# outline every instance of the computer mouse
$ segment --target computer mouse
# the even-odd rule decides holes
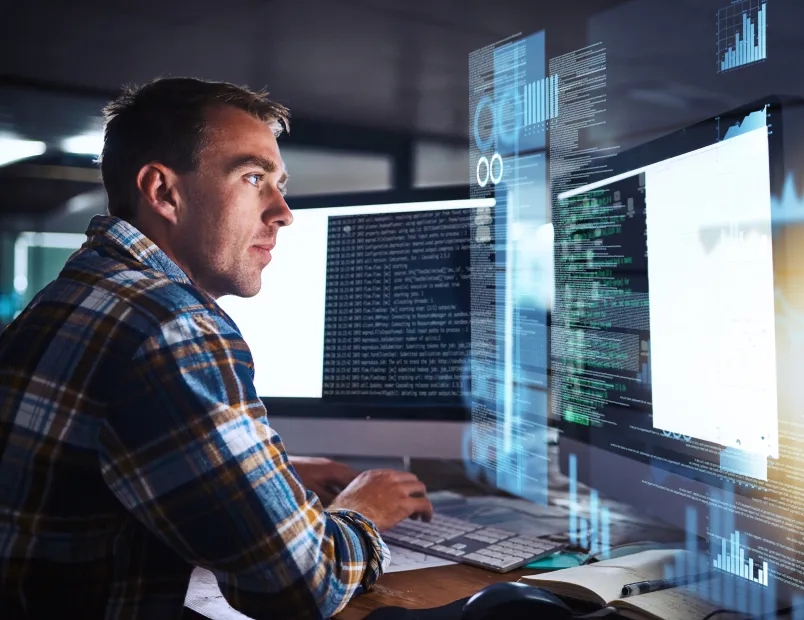
[[[546,590],[524,584],[512,582],[505,582],[491,585],[478,592],[467,601],[462,611],[461,620],[570,620],[573,616],[572,610],[560,599]]]

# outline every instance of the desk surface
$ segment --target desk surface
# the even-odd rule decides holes
[[[523,575],[532,574],[538,571],[523,569],[501,574],[466,565],[458,564],[447,566],[392,573],[381,576],[371,591],[354,599],[336,618],[340,620],[358,620],[364,618],[375,609],[386,606],[397,606],[413,609],[437,607],[470,596],[488,585],[503,581],[516,581]]]
[[[392,573],[381,576],[371,591],[356,598],[337,616],[338,620],[353,620],[363,618],[376,608],[386,606],[399,606],[407,608],[427,608],[436,607],[470,596],[488,585],[502,581],[517,581],[523,574],[531,574],[538,571],[525,569],[501,574],[466,565],[457,564],[441,567]],[[612,522],[611,541],[612,546],[628,542],[651,540],[656,542],[685,540],[683,530],[657,528],[657,524],[637,519],[631,510],[631,518],[625,518],[630,511],[625,507],[601,498],[601,502],[611,506],[611,514],[622,515]],[[460,464],[435,461],[413,460],[410,468],[427,486],[429,491],[453,489],[465,495],[478,495],[489,490],[467,479]],[[551,458],[550,489],[555,496],[567,493],[567,481],[558,471],[556,458]],[[203,615],[215,619],[232,617],[228,615]],[[231,611],[227,604],[223,604],[225,608]]]

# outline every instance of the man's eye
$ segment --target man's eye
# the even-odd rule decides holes
[[[262,180],[264,176],[263,174],[253,173],[255,174],[250,174],[245,177],[248,181],[248,182],[255,186],[258,186],[261,180]]]

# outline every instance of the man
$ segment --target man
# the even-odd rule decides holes
[[[276,139],[289,117],[286,109],[259,94],[228,84],[167,78],[127,92],[108,106],[101,169],[111,214],[92,219],[83,248],[71,257],[58,279],[45,288],[0,336],[0,618],[179,618],[193,565],[213,570],[230,605],[254,618],[327,617],[341,609],[359,587],[370,587],[389,556],[378,532],[412,515],[428,518],[432,511],[422,483],[412,474],[389,471],[355,472],[326,460],[292,460],[270,426],[254,388],[252,357],[235,324],[214,302],[221,295],[254,296],[280,230],[294,219],[283,197],[287,176]],[[326,510],[312,488],[323,493],[331,486],[345,487]],[[283,325],[266,325],[265,330],[281,330]]]

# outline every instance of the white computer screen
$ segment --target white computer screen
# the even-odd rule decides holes
[[[763,125],[703,148],[567,192],[566,197],[609,186],[620,180],[643,175],[648,265],[650,331],[650,378],[652,385],[652,420],[654,429],[707,441],[764,457],[778,458],[779,448],[775,319],[768,128]]]
[[[467,200],[327,207],[295,210],[292,225],[280,231],[271,262],[263,272],[261,292],[253,298],[223,297],[218,302],[238,325],[252,353],[255,366],[255,386],[260,397],[322,398],[324,382],[324,348],[326,308],[329,225],[331,217],[374,214],[428,212],[454,210],[471,210],[495,205],[493,199]]]

